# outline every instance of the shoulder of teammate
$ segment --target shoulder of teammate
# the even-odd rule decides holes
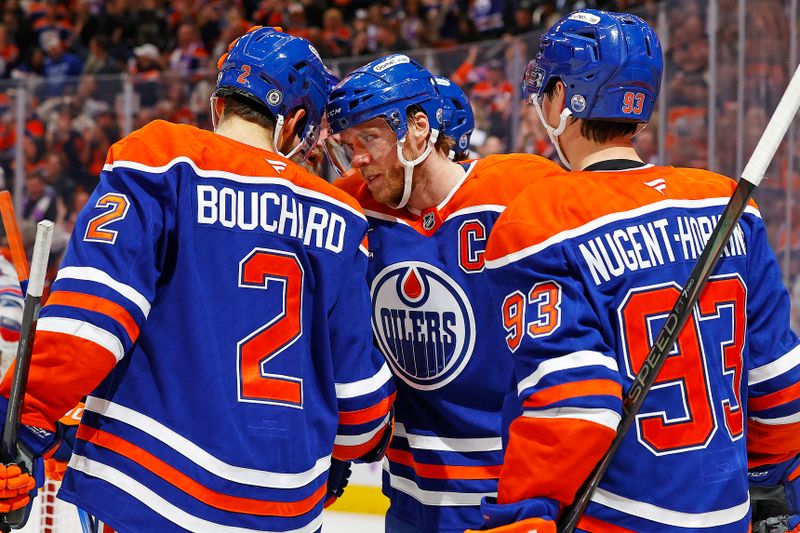
[[[732,178],[705,169],[682,167],[672,167],[677,175],[681,176],[688,190],[699,191],[703,194],[708,197],[718,196],[722,197],[732,195],[738,183]],[[758,210],[756,202],[751,199],[749,205]]]
[[[461,196],[474,197],[474,203],[508,205],[524,188],[540,182],[544,187],[551,176],[564,173],[563,169],[554,163],[542,157],[530,154],[498,154],[474,161],[469,169],[471,177],[465,184]]]
[[[198,137],[211,136],[215,135],[210,132],[185,124],[175,124],[162,120],[154,120],[126,136],[112,145],[108,153],[106,164],[112,164],[119,161],[128,161],[148,166],[163,166],[178,157],[183,156],[194,159],[196,148],[204,141]]]
[[[549,175],[545,183],[532,183],[515,192],[515,196],[493,226],[485,253],[485,259],[490,262],[530,247],[539,245],[563,231],[579,226],[587,221],[591,211],[584,206],[588,198],[595,198],[603,192],[597,183],[589,177],[576,173],[559,172]],[[570,209],[562,208],[569,203],[574,207]]]
[[[477,160],[478,167],[482,172],[490,174],[500,174],[505,175],[509,168],[513,168],[517,171],[512,176],[532,173],[545,176],[547,175],[565,173],[566,171],[556,163],[539,155],[523,153],[512,153],[508,154],[494,154]]]

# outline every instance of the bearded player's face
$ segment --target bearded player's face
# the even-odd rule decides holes
[[[351,167],[358,170],[362,176],[375,200],[383,204],[397,204],[402,198],[404,186],[404,171],[397,155],[397,138],[383,118],[376,118],[344,131],[340,135],[340,142],[349,148],[352,153]]]

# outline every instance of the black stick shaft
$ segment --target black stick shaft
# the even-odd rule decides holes
[[[32,459],[20,450],[17,444],[18,427],[21,419],[23,402],[26,391],[36,325],[39,313],[54,225],[52,221],[43,221],[38,223],[32,258],[30,277],[23,312],[20,335],[14,371],[0,450],[0,457],[4,464],[18,464],[32,475]],[[0,515],[0,530],[5,532],[11,529],[21,529],[27,521],[30,511],[31,503],[23,507]]]
[[[37,319],[40,310],[41,296],[34,296],[30,294],[26,295],[21,326],[21,333],[18,347],[12,384],[6,416],[2,439],[2,446],[0,452],[3,463],[7,464],[15,460],[16,452],[17,431],[22,412],[22,404],[27,384],[33,343]]]

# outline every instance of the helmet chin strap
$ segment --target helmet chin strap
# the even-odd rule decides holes
[[[215,104],[217,97],[212,95],[209,102],[210,104],[212,125],[213,131],[217,132],[216,131],[219,118],[216,112]]]
[[[299,142],[292,150],[285,154],[279,149],[279,139],[282,132],[285,120],[283,115],[279,114],[276,117],[276,123],[273,138],[273,145],[277,153],[289,159],[296,155],[300,148],[305,144],[304,141]]]
[[[431,129],[431,133],[429,138],[427,147],[419,157],[411,161],[406,160],[402,151],[407,135],[396,144],[398,157],[404,168],[404,186],[403,195],[400,201],[395,205],[390,205],[390,207],[397,209],[405,207],[409,200],[411,194],[413,171],[416,166],[424,161],[431,153],[438,138],[439,130],[435,129]]]
[[[572,115],[572,111],[567,107],[564,108],[560,114],[560,122],[558,127],[554,128],[549,125],[545,119],[543,112],[535,95],[532,95],[531,101],[535,108],[542,124],[555,147],[561,163],[568,169],[572,169],[567,159],[562,152],[558,138],[564,131],[567,125],[567,119]]]

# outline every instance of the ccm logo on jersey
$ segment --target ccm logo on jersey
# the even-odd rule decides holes
[[[421,390],[431,390],[439,388],[452,381],[463,371],[472,355],[475,341],[475,323],[472,309],[464,292],[447,274],[435,267],[426,263],[410,261],[391,265],[378,274],[372,285],[373,314],[372,319],[373,329],[380,348],[398,376],[411,386]]]

